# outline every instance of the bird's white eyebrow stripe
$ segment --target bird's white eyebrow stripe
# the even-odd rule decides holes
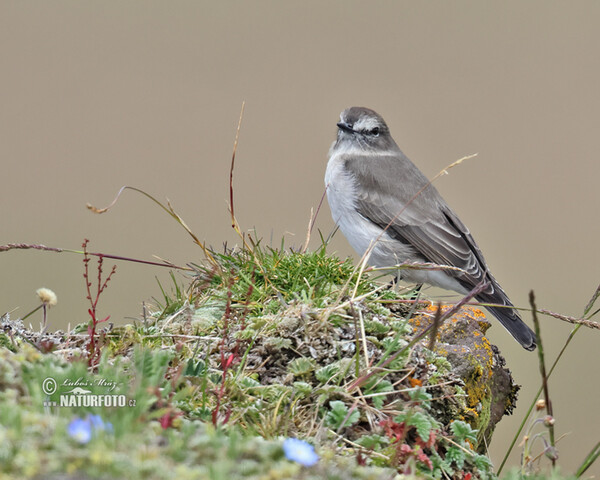
[[[381,127],[380,123],[377,118],[365,116],[362,116],[354,125],[354,130],[370,130],[376,127]]]

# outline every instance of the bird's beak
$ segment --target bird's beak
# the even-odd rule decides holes
[[[340,130],[351,133],[354,132],[352,125],[350,125],[344,122],[340,122],[336,124]]]

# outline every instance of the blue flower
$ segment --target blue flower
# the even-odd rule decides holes
[[[77,417],[71,421],[67,428],[67,431],[70,437],[71,437],[81,444],[86,444],[91,440],[92,434],[92,425],[90,421]]]
[[[316,454],[313,446],[306,442],[295,438],[288,438],[283,443],[283,448],[285,455],[288,460],[294,461],[308,467],[315,465],[319,461],[319,456]]]
[[[95,431],[103,431],[112,432],[113,428],[112,423],[103,421],[100,415],[95,414],[91,414],[86,417],[90,423]]]
[[[82,444],[88,443],[91,439],[93,434],[100,431],[103,431],[111,433],[113,432],[113,427],[111,423],[103,421],[100,415],[92,414],[88,414],[86,418],[84,419],[77,417],[71,421],[67,428],[67,431],[70,437]]]

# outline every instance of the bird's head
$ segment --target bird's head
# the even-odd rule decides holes
[[[343,111],[340,116],[340,120],[337,124],[338,128],[337,139],[333,148],[340,151],[361,150],[368,152],[386,152],[397,147],[390,134],[389,129],[383,118],[377,113],[370,109],[362,107],[352,107]]]

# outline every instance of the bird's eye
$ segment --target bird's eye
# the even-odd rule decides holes
[[[368,132],[373,136],[378,136],[380,132],[380,131],[379,127],[375,127]]]

